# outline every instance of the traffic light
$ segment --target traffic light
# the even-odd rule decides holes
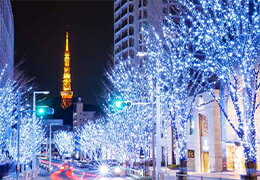
[[[115,100],[114,103],[114,107],[119,110],[121,110],[126,107],[130,107],[132,103],[129,101]]]
[[[44,116],[54,114],[54,109],[52,108],[47,107],[49,106],[40,106],[36,108],[36,112],[37,116],[43,117]]]

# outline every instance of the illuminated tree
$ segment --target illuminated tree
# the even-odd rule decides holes
[[[31,89],[28,85],[29,80],[23,76],[24,75],[16,70],[13,77],[9,77],[6,81],[1,80],[4,74],[4,70],[2,71],[0,80],[3,87],[0,90],[0,132],[1,152],[7,153],[12,159],[17,160],[18,154],[18,130],[17,132],[18,124],[18,103],[20,103],[20,118],[21,122],[20,127],[20,163],[26,163],[31,161],[32,151],[32,130],[31,126],[32,122],[32,115],[30,106],[28,103],[28,96]],[[35,129],[37,130],[35,134],[36,138],[36,152],[40,152],[41,144],[44,138],[44,131],[42,128],[41,120],[37,120]],[[19,92],[21,97],[20,101],[18,100],[18,96]]]
[[[8,80],[7,82],[3,82],[2,78],[5,72],[5,67],[2,71],[0,79],[1,85],[2,83],[2,88],[0,88],[0,138],[0,145],[1,149],[0,153],[7,152],[7,145],[11,143],[11,137],[14,126],[16,120],[17,112],[16,110],[17,96],[16,90],[18,85],[15,81]]]
[[[94,160],[101,158],[103,146],[104,148],[106,144],[105,137],[105,130],[101,119],[99,122],[94,121],[90,121],[86,123],[81,127],[77,129],[77,135],[79,138],[79,142],[78,140],[79,146],[81,151],[84,152],[89,159]],[[108,130],[106,133],[110,133]]]
[[[195,4],[191,2],[181,1],[186,10],[186,19],[191,22],[188,30],[192,32],[197,40],[197,45],[196,50],[204,53],[205,59],[211,71],[216,74],[224,89],[222,96],[225,99],[219,99],[212,89],[210,92],[218,104],[221,111],[232,128],[237,135],[244,149],[244,153],[246,162],[246,168],[252,169],[256,169],[256,135],[255,120],[256,112],[260,106],[259,99],[259,73],[260,69],[259,46],[259,36],[260,32],[259,23],[259,1],[249,0],[222,1],[218,0],[200,0]],[[231,102],[236,116],[235,119],[231,119],[230,108],[227,112],[226,105],[227,101]]]
[[[139,159],[141,147],[147,156],[148,149],[151,145],[151,140],[153,128],[153,97],[152,93],[153,91],[153,87],[147,75],[146,70],[142,65],[142,63],[131,66],[125,62],[118,64],[106,74],[111,85],[108,89],[110,91],[108,103],[109,105],[105,111],[107,115],[107,121],[106,128],[109,128],[111,134],[108,135],[109,141],[114,142],[114,147],[116,150],[116,155],[118,159],[130,159],[134,160]],[[121,110],[115,110],[113,101],[119,101],[129,101],[133,104],[129,107],[126,107]]]
[[[182,167],[186,167],[187,159],[187,132],[188,123],[192,116],[193,111],[197,106],[196,102],[198,95],[202,92],[207,90],[207,88],[213,86],[215,82],[209,80],[213,78],[213,74],[208,68],[208,64],[203,62],[203,54],[195,50],[197,42],[189,28],[185,18],[180,17],[178,22],[171,20],[171,16],[165,18],[165,24],[163,24],[161,31],[156,30],[152,27],[144,27],[142,32],[144,36],[146,44],[146,56],[149,68],[154,69],[152,76],[156,78],[155,80],[160,88],[160,95],[163,106],[163,112],[166,114],[170,114],[170,118],[163,122],[166,126],[171,126],[173,127],[175,142],[177,143],[178,159]]]
[[[74,136],[73,132],[63,131],[58,131],[56,132],[55,132],[53,141],[60,155],[67,154],[72,154],[75,148],[75,145]]]
[[[31,128],[32,122],[31,113],[26,113],[26,115],[22,115],[21,119],[20,134],[20,163],[24,164],[25,163],[29,163],[31,160],[33,148],[32,145],[33,144],[32,139],[32,126]],[[41,153],[41,145],[45,138],[45,132],[42,127],[42,123],[40,119],[36,119],[35,126],[35,145],[37,154]],[[7,144],[7,149],[9,153],[14,160],[17,160],[17,149],[18,144],[17,137],[18,137],[17,133],[17,129],[14,129],[12,133],[12,137],[10,143]]]

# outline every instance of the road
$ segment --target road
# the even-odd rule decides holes
[[[65,168],[64,169],[60,169],[59,166],[64,163],[61,162],[56,160],[52,160],[52,162],[53,170],[51,174],[46,171],[47,170],[42,169],[38,179],[36,180],[95,180],[99,179],[106,180],[112,179],[113,180],[119,180],[123,179],[126,180],[130,180],[134,179],[123,175],[119,177],[114,176],[111,174],[106,175],[105,177],[100,175],[99,175],[97,171],[91,171],[83,168],[79,168],[74,165],[72,165],[73,167],[72,169],[70,164],[70,166],[65,166]],[[49,163],[49,161],[45,160],[41,160],[42,163]]]

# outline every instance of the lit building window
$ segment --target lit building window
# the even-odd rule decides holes
[[[190,121],[190,130],[189,134],[191,135],[194,134],[194,127],[195,125],[194,120],[194,116],[191,116]]]

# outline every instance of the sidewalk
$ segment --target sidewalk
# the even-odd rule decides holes
[[[187,179],[192,179],[197,180],[201,179],[203,177],[204,180],[212,180],[220,179],[233,180],[239,180],[240,178],[240,174],[232,172],[227,172],[209,173],[204,173],[188,172],[189,178]],[[178,170],[172,170],[168,168],[164,167],[162,167],[162,171],[164,174],[164,180],[175,180],[176,178],[176,172],[180,171]],[[260,177],[257,178],[260,180]]]

